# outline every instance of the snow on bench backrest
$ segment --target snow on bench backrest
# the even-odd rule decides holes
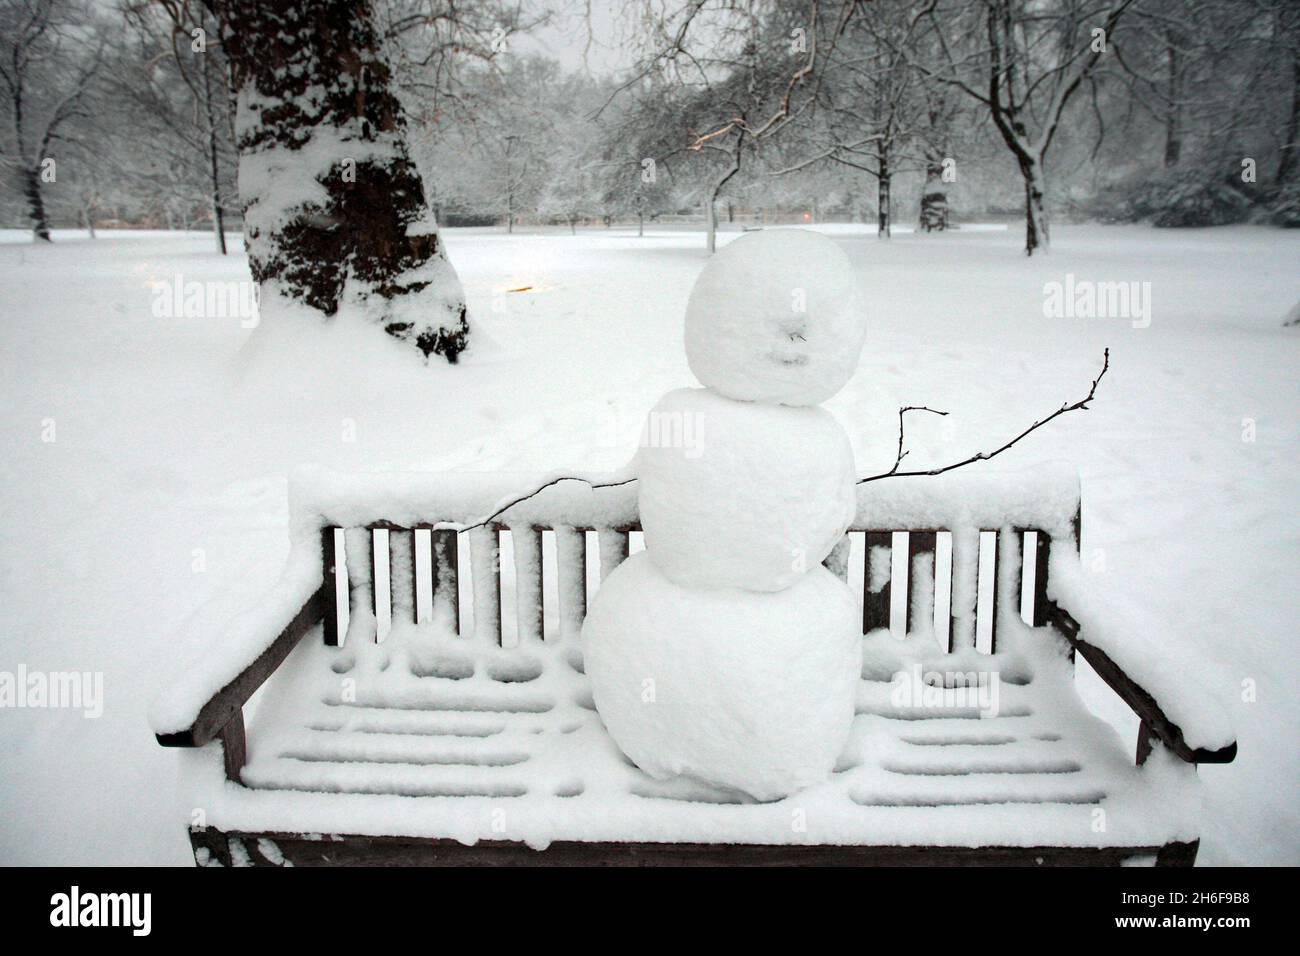
[[[1068,465],[1053,463],[1022,470],[997,471],[974,468],[933,477],[887,479],[859,485],[855,530],[909,530],[1012,527],[1040,529],[1054,536],[1069,536],[1080,502],[1078,474]],[[429,473],[343,473],[313,468],[299,470],[290,481],[291,522],[296,530],[314,535],[323,527],[358,527],[385,524],[406,528],[427,525],[451,528],[477,523],[507,503],[561,475],[459,472]],[[497,521],[508,526],[611,528],[637,525],[636,483],[596,489],[580,480],[558,481],[503,512]],[[609,476],[597,476],[591,481],[611,480]]]
[[[461,632],[463,610],[473,617],[473,633],[493,642],[537,640],[580,629],[589,589],[626,557],[639,531],[635,483],[600,488],[575,480],[547,484],[559,476],[492,473],[346,474],[314,469],[297,473],[291,484],[291,518],[296,541],[320,541],[327,570],[335,571],[336,626],[327,617],[326,641],[384,638],[394,619],[423,622],[442,614]],[[941,601],[949,620],[936,625],[944,645],[954,649],[982,643],[993,651],[999,616],[1021,613],[1022,564],[1029,609],[1041,624],[1048,540],[1071,541],[1079,505],[1078,477],[1071,467],[1051,465],[1013,472],[972,470],[933,477],[891,479],[859,485],[859,511],[851,530],[825,564],[861,589],[864,632],[880,626],[906,632]],[[1022,561],[1022,546],[1031,550],[1030,561]]]

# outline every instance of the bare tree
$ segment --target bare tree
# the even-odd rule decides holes
[[[663,96],[666,86],[681,88],[686,149],[701,159],[694,174],[701,182],[709,252],[716,250],[717,203],[762,143],[788,129],[815,103],[818,58],[829,51],[857,3],[849,0],[830,4],[837,9],[828,31],[823,25],[822,2],[786,3],[768,0],[692,0],[671,11],[653,0],[631,0],[629,7],[635,12],[641,56],[629,77],[612,92],[611,98],[626,92]]]
[[[57,181],[57,163],[53,153],[56,145],[70,141],[73,124],[87,116],[86,100],[102,62],[104,43],[102,39],[88,49],[74,28],[89,16],[83,9],[63,0],[4,0],[0,5],[0,82],[3,86],[7,138],[0,140],[0,164],[14,172],[20,181],[33,234],[37,241],[50,241],[50,228],[42,185]]]
[[[1118,22],[1134,0],[1116,0],[1095,4],[1073,0],[963,0],[930,0],[915,14],[918,21],[927,24],[943,57],[940,63],[930,64],[916,57],[913,62],[927,75],[963,91],[986,108],[1002,140],[1013,155],[1022,178],[1025,198],[1026,252],[1029,256],[1050,243],[1045,203],[1046,189],[1045,159],[1059,129],[1066,106],[1105,53]]]
[[[907,34],[917,28],[899,3],[867,5],[843,25],[835,47],[823,60],[824,75],[817,85],[816,115],[807,117],[800,127],[800,139],[809,145],[812,154],[779,170],[777,174],[788,174],[825,161],[868,173],[876,187],[878,238],[889,239],[892,226],[892,184],[897,173],[921,166],[914,149],[919,145],[925,114],[918,74],[910,65],[903,51],[913,40]]]
[[[155,178],[161,175],[156,158],[164,158],[178,192],[209,209],[216,246],[221,255],[227,253],[226,218],[234,199],[234,167],[233,98],[228,84],[229,68],[219,42],[217,25],[210,12],[197,0],[131,0],[121,8],[133,46],[108,70],[108,81],[115,97],[133,104],[132,127],[148,132],[152,149],[149,158],[131,158],[137,169],[117,163],[119,176]],[[120,137],[112,129],[101,132],[107,141]],[[118,154],[132,152],[119,143]]]

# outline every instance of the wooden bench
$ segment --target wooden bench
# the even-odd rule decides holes
[[[349,476],[317,471],[298,476],[291,488],[291,555],[281,582],[182,671],[156,702],[150,717],[161,745],[188,748],[184,777],[192,790],[191,841],[199,864],[972,864],[1193,864],[1199,844],[1197,762],[1231,762],[1237,747],[1218,705],[1159,666],[1164,638],[1115,617],[1092,596],[1078,558],[1079,484],[1069,471],[1046,467],[1027,474],[970,473],[860,485],[858,521],[826,563],[862,594],[865,660],[852,739],[831,781],[776,803],[759,804],[685,780],[655,782],[624,759],[602,728],[583,675],[578,635],[590,592],[637,544],[636,485],[597,489],[565,481],[506,511],[492,526],[457,532],[539,480],[514,476]],[[1074,694],[1073,664],[1081,656],[1141,721],[1135,756]],[[1156,684],[1145,689],[1124,673],[1130,657]]]

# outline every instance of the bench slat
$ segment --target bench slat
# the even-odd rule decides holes
[[[415,570],[415,533],[408,529],[393,529],[388,533],[390,581],[390,594],[392,617],[393,621],[414,622],[417,584]]]
[[[997,534],[994,578],[996,591],[995,608],[990,653],[996,653],[998,647],[997,640],[998,628],[1011,626],[1020,615],[1020,583],[1022,570],[1021,535],[1011,528],[1003,528]]]
[[[514,528],[511,532],[515,573],[517,635],[520,644],[530,641],[542,641],[544,634],[544,602],[542,537],[540,528]]]
[[[462,632],[459,595],[459,534],[451,530],[436,530],[431,533],[431,542],[433,550],[431,592],[433,596],[433,609],[435,617],[443,607],[447,608],[456,634]]]
[[[911,558],[908,583],[909,630],[916,630],[933,633],[936,608],[935,598],[938,591],[937,580],[937,533],[933,531],[914,531],[909,534]]]
[[[577,635],[580,631],[586,614],[587,590],[585,530],[558,526],[554,531],[556,545],[560,627],[561,635],[565,637]]]
[[[1048,622],[1049,602],[1047,596],[1048,570],[1050,558],[1051,540],[1047,534],[1037,530],[1034,557],[1035,569],[1034,604],[1032,622],[1035,627],[1044,627]]]
[[[892,536],[891,532],[867,531],[865,537],[863,604],[863,630],[865,634],[877,628],[889,628],[890,616],[892,581],[891,565],[892,559]],[[886,579],[879,591],[872,591],[872,580],[882,575]]]
[[[980,532],[975,528],[953,529],[952,536],[952,557],[950,609],[951,619],[949,650],[956,651],[974,647],[976,637]]]
[[[324,643],[328,646],[338,646],[340,638],[339,629],[339,588],[340,556],[337,544],[337,528],[327,526],[321,530],[322,548],[323,580],[322,596],[324,608],[323,615],[323,631]],[[342,568],[344,582],[346,582],[346,571]]]
[[[499,644],[501,639],[499,526],[494,525],[469,531],[469,539],[471,555],[471,572],[474,600],[474,636],[491,644]]]
[[[376,633],[371,576],[373,547],[371,529],[367,527],[352,527],[344,530],[344,551],[349,591],[347,631],[343,639],[344,644],[355,642],[374,642]]]

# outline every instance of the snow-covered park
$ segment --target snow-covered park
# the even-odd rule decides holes
[[[185,863],[190,856],[174,785],[178,754],[155,745],[145,711],[186,653],[268,590],[287,554],[286,474],[307,461],[350,471],[598,472],[622,467],[634,450],[643,416],[665,390],[694,384],[681,347],[686,296],[708,258],[695,231],[599,229],[518,233],[453,229],[443,233],[477,323],[475,344],[454,370],[431,373],[396,343],[342,323],[308,329],[259,323],[241,310],[191,316],[161,303],[160,283],[247,281],[243,256],[217,256],[209,234],[56,232],[54,244],[34,246],[15,230],[0,245],[3,382],[3,668],[103,673],[102,712],[19,708],[0,715],[0,860],[12,863]],[[864,227],[825,227],[850,258],[867,299],[867,342],[853,378],[826,406],[849,432],[860,473],[887,471],[896,453],[898,407],[925,404],[952,414],[908,422],[909,465],[942,464],[994,446],[1087,389],[1108,346],[1111,366],[1088,412],[1064,416],[1007,451],[999,468],[1068,460],[1082,472],[1084,563],[1114,603],[1139,609],[1156,642],[1231,713],[1241,750],[1234,764],[1200,767],[1205,796],[1202,863],[1300,863],[1295,642],[1300,541],[1294,479],[1300,436],[1300,352],[1283,319],[1300,293],[1300,236],[1252,226],[1170,233],[1141,226],[1059,226],[1051,256],[1021,258],[1015,229],[973,229],[879,241]],[[1069,281],[1130,279],[1150,284],[1146,317],[1048,317],[1052,288]],[[1080,691],[1131,749],[1137,722],[1079,662]]]
[[[1198,901],[1171,895],[1145,916],[1175,927],[1250,926],[1252,867],[1300,864],[1300,629],[1300,416],[1300,5],[1273,0],[0,0],[0,820],[0,865],[247,867],[1113,867],[1075,906],[1091,922],[1127,926],[1144,888],[1194,885],[1132,867],[1237,866]],[[99,893],[83,878],[47,896],[50,927],[124,925],[149,936],[150,894]],[[982,881],[965,903],[1020,898],[1034,919],[1055,921],[1065,882],[1033,879],[1025,893]],[[159,884],[159,917],[192,926],[165,898],[195,875]],[[917,908],[934,897],[889,880],[887,889]]]

